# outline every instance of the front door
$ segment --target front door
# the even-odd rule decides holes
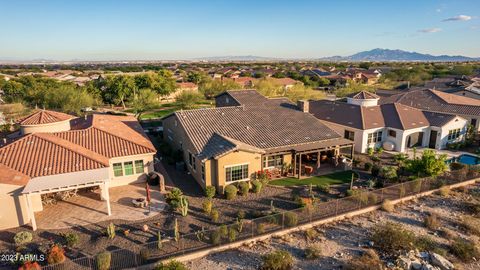
[[[435,149],[436,148],[437,132],[438,131],[433,130],[432,129],[430,133],[429,144],[429,148]]]

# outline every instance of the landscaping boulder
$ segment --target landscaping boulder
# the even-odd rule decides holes
[[[400,269],[409,270],[410,270],[411,266],[411,262],[410,258],[404,256],[400,256],[397,260],[396,264]]]
[[[432,264],[439,267],[440,269],[445,270],[450,270],[454,269],[454,265],[452,263],[442,256],[436,253],[432,253],[434,252],[430,253],[430,259]]]

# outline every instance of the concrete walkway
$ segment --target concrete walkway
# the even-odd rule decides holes
[[[159,191],[158,186],[151,188],[151,210],[134,207],[132,203],[133,199],[146,197],[145,184],[134,184],[123,186],[110,188],[111,216],[107,216],[107,206],[105,201],[101,201],[99,191],[93,192],[82,192],[77,196],[65,201],[59,201],[57,204],[44,206],[44,210],[40,212],[35,213],[38,229],[60,229],[90,224],[108,220],[120,219],[123,220],[141,220],[158,214],[163,211],[166,205],[163,195]]]

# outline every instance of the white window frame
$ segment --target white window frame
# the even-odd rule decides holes
[[[449,130],[447,137],[447,140],[450,141],[455,140],[461,136],[461,130],[462,129],[459,128],[455,129]]]
[[[263,156],[262,161],[262,165],[264,169],[267,168],[278,168],[283,166],[283,155],[269,155],[267,156]],[[268,165],[269,161],[274,161],[273,162],[274,164],[275,165],[271,166]],[[278,161],[280,161],[280,164],[278,164]],[[269,158],[273,158],[270,160],[269,160]]]
[[[225,176],[225,182],[228,183],[232,183],[245,181],[249,181],[250,179],[249,171],[250,167],[250,163],[243,163],[239,164],[235,164],[226,166],[224,166]],[[244,165],[248,166],[247,169],[247,173],[246,178],[230,181],[228,181],[227,170],[228,169],[233,167],[242,166],[246,166]],[[242,169],[243,171],[243,168]],[[230,177],[231,179],[231,176]]]
[[[367,138],[367,142],[368,144],[381,142],[383,137],[383,130],[378,130],[380,131],[371,132],[373,133],[368,133]]]

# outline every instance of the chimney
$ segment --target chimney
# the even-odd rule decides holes
[[[306,113],[310,112],[309,111],[309,100],[300,100],[298,101],[297,102],[297,106],[299,109],[300,110]]]

